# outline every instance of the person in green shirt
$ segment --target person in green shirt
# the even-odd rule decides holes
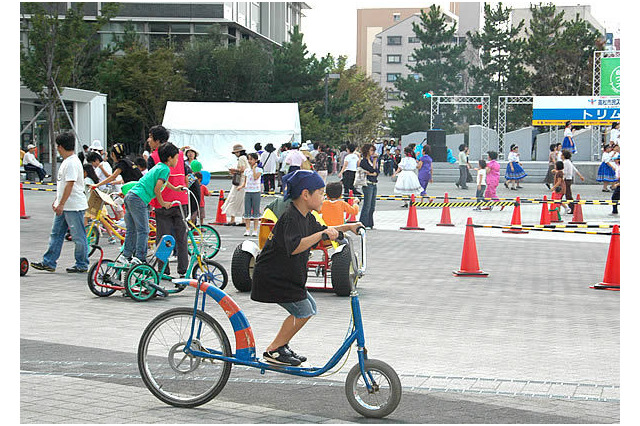
[[[171,206],[169,202],[164,201],[161,192],[166,184],[170,189],[178,191],[182,190],[183,186],[174,186],[168,182],[170,167],[174,167],[179,159],[180,153],[177,147],[168,141],[158,148],[158,154],[161,162],[152,167],[127,193],[124,199],[125,209],[125,214],[124,218],[127,231],[125,237],[123,251],[118,262],[127,265],[142,263],[146,259],[149,228],[149,214],[148,205],[153,198],[157,198],[159,203],[167,209]]]

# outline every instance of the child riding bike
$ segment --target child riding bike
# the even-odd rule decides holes
[[[307,264],[311,248],[321,241],[325,233],[330,240],[338,239],[338,231],[350,230],[355,233],[362,224],[358,222],[332,227],[327,227],[319,224],[311,213],[313,209],[321,212],[323,200],[325,183],[317,172],[302,170],[297,170],[284,176],[285,199],[292,198],[291,202],[274,227],[256,261],[251,292],[251,299],[260,302],[277,303],[289,312],[276,336],[263,354],[265,361],[276,364],[298,366],[308,358],[297,354],[289,348],[289,342],[296,334],[317,311],[315,301],[305,287],[307,278]]]

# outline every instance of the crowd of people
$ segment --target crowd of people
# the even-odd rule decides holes
[[[132,160],[126,153],[124,144],[114,143],[108,157],[99,139],[76,155],[70,140],[75,138],[71,133],[60,134],[56,140],[59,154],[63,159],[58,175],[57,197],[52,208],[56,213],[48,250],[41,263],[33,264],[36,269],[54,270],[59,253],[59,232],[76,241],[76,264],[69,272],[85,271],[88,264],[86,256],[86,236],[82,236],[86,219],[76,223],[77,215],[67,212],[84,210],[90,191],[95,188],[120,195],[122,185],[136,181],[136,186],[125,196],[116,197],[112,213],[116,220],[122,220],[128,230],[125,240],[126,248],[124,259],[128,262],[142,261],[147,253],[135,236],[148,231],[148,216],[145,228],[142,212],[155,212],[158,241],[162,235],[171,234],[176,238],[177,272],[184,275],[188,264],[186,227],[182,218],[190,210],[193,223],[203,223],[205,216],[205,198],[209,193],[200,170],[197,150],[190,147],[175,147],[177,158],[175,164],[162,156],[160,148],[169,144],[169,131],[160,125],[150,128],[145,151]],[[384,174],[394,181],[394,194],[426,198],[428,185],[433,181],[433,159],[426,139],[419,144],[410,144],[403,148],[392,139],[371,141],[359,147],[349,142],[336,150],[321,143],[287,142],[276,149],[272,143],[254,145],[254,151],[248,152],[242,144],[235,144],[232,150],[237,162],[229,169],[232,179],[231,190],[222,207],[230,225],[245,226],[245,236],[257,236],[261,211],[261,193],[284,193],[286,189],[285,176],[297,170],[315,170],[326,186],[328,176],[336,175],[339,181],[328,186],[325,210],[330,222],[334,224],[359,214],[359,220],[368,230],[373,228],[379,175]],[[570,159],[577,151],[571,123],[566,122],[564,142],[550,145],[548,170],[544,181],[554,200],[573,200],[572,187],[575,177],[586,180]],[[502,176],[497,151],[487,151],[487,160],[480,160],[475,164],[469,158],[469,146],[461,143],[457,160],[448,152],[448,161],[458,163],[460,174],[455,186],[465,190],[473,180],[471,170],[476,172],[476,199],[498,199],[497,189]],[[613,192],[611,200],[620,200],[620,151],[619,122],[612,125],[608,142],[602,146],[602,160],[597,175],[597,181],[603,184],[602,192]],[[512,191],[523,187],[519,184],[527,175],[521,163],[517,144],[510,147],[504,178],[504,186]],[[35,146],[29,145],[22,159],[25,169],[36,172],[41,180],[48,177],[33,153]],[[171,171],[167,177],[155,170],[152,178],[145,177],[161,162]],[[162,197],[156,196],[158,182],[162,182]],[[564,206],[566,214],[573,214],[573,205]],[[617,214],[617,205],[613,205],[613,214]],[[82,188],[82,201],[77,193]]]

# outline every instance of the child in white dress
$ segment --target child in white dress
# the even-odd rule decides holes
[[[392,176],[392,178],[398,176],[395,184],[394,193],[405,195],[419,195],[422,190],[417,174],[417,162],[413,155],[413,151],[408,146],[404,150],[405,155],[399,164],[397,169]],[[408,203],[406,201],[402,207],[408,207]]]

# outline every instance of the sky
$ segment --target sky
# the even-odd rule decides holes
[[[356,57],[357,9],[399,7],[397,8],[418,7],[428,8],[432,4],[440,5],[443,10],[449,10],[449,2],[399,0],[395,1],[389,0],[326,0],[322,1],[306,1],[311,8],[302,12],[306,15],[302,20],[302,31],[304,35],[304,40],[310,53],[315,53],[318,58],[330,53],[335,57],[342,55],[348,55],[347,65],[355,64]],[[610,32],[619,33],[624,8],[628,7],[622,1],[614,0],[594,0],[580,4],[591,4],[591,13]],[[531,1],[503,1],[504,5],[512,7],[529,7],[530,3],[539,4],[537,0]],[[581,3],[572,1],[552,1],[557,5],[573,5]]]

